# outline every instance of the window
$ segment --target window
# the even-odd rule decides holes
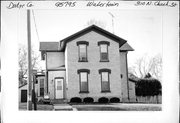
[[[109,91],[110,90],[109,85],[109,73],[107,72],[103,72],[101,73],[102,79],[102,91]]]
[[[87,61],[87,46],[85,44],[81,44],[80,46],[79,44],[79,61]]]
[[[100,46],[100,61],[103,62],[108,62],[109,61],[108,52],[108,45],[109,47],[110,43],[106,41],[100,41],[99,43],[98,41],[98,46]]]
[[[62,81],[58,80],[60,81],[57,81],[57,85],[56,88],[57,86],[56,90],[62,90]]]
[[[44,79],[40,79],[40,96],[44,96]]]
[[[87,62],[88,61],[87,56],[87,46],[90,44],[88,42],[84,41],[80,41],[78,42],[77,43],[78,47],[79,45],[79,62]]]
[[[109,75],[111,72],[111,70],[107,69],[100,69],[99,72],[101,76],[101,92],[110,92],[110,82]]]
[[[81,69],[79,70],[78,71],[79,76],[80,88],[80,93],[88,93],[88,78],[89,70],[87,69]]]
[[[81,81],[80,86],[81,86],[80,89],[81,87],[80,91],[83,92],[88,92],[88,85],[87,76],[87,72],[81,72],[80,75],[80,83]]]
[[[108,52],[107,45],[105,44],[101,44],[100,47],[100,61],[108,61]]]

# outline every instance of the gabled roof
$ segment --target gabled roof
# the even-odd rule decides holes
[[[128,80],[135,83],[140,80],[139,79],[139,78],[133,74],[131,73],[129,73],[128,76]]]
[[[27,86],[27,82],[23,84],[18,87],[21,88],[25,86],[26,84]]]
[[[125,43],[120,47],[120,51],[134,51],[134,50],[127,42]]]
[[[118,36],[111,33],[95,25],[91,25],[93,26],[90,26],[74,34],[69,36],[58,42],[40,42],[40,51],[42,51],[41,53],[42,57],[45,51],[61,51],[63,52],[65,50],[66,44],[74,39],[75,39],[91,31],[94,31],[104,36],[113,40],[118,43],[119,43],[120,51],[133,51],[134,49],[126,43],[127,41],[119,37]]]
[[[67,43],[70,41],[71,41],[76,38],[78,38],[78,37],[83,35],[91,31],[94,31],[103,35],[106,36],[106,37],[111,39],[117,42],[118,42],[120,47],[125,43],[127,42],[127,41],[107,31],[95,25],[92,25],[88,27],[72,35],[71,35],[68,37],[60,41],[61,49],[59,50],[64,51],[65,48]]]
[[[38,50],[43,51],[58,51],[59,49],[59,42],[40,42],[40,49]]]

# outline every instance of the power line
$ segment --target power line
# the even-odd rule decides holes
[[[34,12],[32,9],[33,18],[35,26],[36,32],[38,39],[39,43],[40,41],[40,40],[37,28],[35,17]]]

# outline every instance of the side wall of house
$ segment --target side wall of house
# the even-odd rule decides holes
[[[120,73],[122,84],[122,94],[121,92],[122,96],[122,101],[124,102],[128,102],[128,83],[127,85],[128,81],[127,78],[128,80],[127,71],[128,73],[127,68],[127,52],[120,52]]]
[[[48,70],[47,74],[48,74],[47,76],[48,82],[47,86],[48,84],[48,93],[50,97],[50,99],[54,99],[55,97],[55,83],[54,79],[57,77],[63,77],[64,79],[64,83],[66,83],[66,81],[65,70],[60,70],[59,68],[63,66],[64,68],[65,62],[65,53],[63,52],[48,52],[46,53],[47,55],[47,72]],[[64,92],[64,96],[65,98],[65,94]]]
[[[50,98],[50,99],[54,99],[55,97],[55,78],[58,77],[64,77],[64,84],[66,84],[65,70],[60,70],[58,71],[48,71],[48,91]],[[66,95],[65,94],[67,93],[64,93],[64,98]]]
[[[65,57],[64,52],[47,52],[47,69],[54,69],[63,65],[65,65]]]
[[[66,49],[67,47],[66,54],[67,56],[66,63],[68,86],[67,96],[69,101],[72,97],[82,97],[80,98],[89,97],[93,97],[96,102],[98,98],[103,97],[109,97],[107,98],[114,97],[119,97],[121,100],[121,82],[120,75],[119,48],[119,44],[116,42],[108,38],[93,31],[90,32],[68,43],[67,44]],[[103,69],[101,68],[106,68],[111,70],[110,79],[110,93],[102,93],[101,90],[101,76],[99,73],[99,69]],[[88,81],[89,93],[78,93],[80,92],[80,88],[79,75],[77,72],[78,69],[88,69],[90,70],[90,74],[88,74]],[[78,49],[78,45],[75,43],[79,41],[85,41],[89,42],[89,46],[87,46],[87,50],[88,62],[78,62],[79,58]],[[109,60],[109,62],[100,62],[100,48],[98,45],[99,40],[100,41],[108,41],[110,42],[110,46],[108,46]]]

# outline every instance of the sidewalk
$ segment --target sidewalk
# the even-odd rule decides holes
[[[63,103],[59,104],[55,104],[51,105],[39,104],[37,106],[37,111],[69,111],[161,111],[162,109],[161,104],[145,104],[129,103],[131,104],[125,103],[117,103],[99,104],[82,104],[84,103],[76,104],[72,104]],[[21,103],[19,107],[19,110],[27,110],[27,103]]]
[[[45,104],[47,105],[43,104],[37,104],[37,111],[49,111],[53,110],[53,106],[51,105],[49,105]],[[20,103],[19,106],[19,110],[23,111],[27,111],[27,103]],[[32,104],[32,109],[34,107]]]
[[[78,109],[72,107],[71,105],[67,104],[54,104],[53,107],[54,109],[52,110],[57,111],[72,111],[73,109],[73,111]]]
[[[120,103],[111,103],[107,104],[78,104],[72,105],[72,107],[77,109],[79,111],[159,111],[163,110],[161,108],[161,104],[134,104],[130,103],[132,104]]]

